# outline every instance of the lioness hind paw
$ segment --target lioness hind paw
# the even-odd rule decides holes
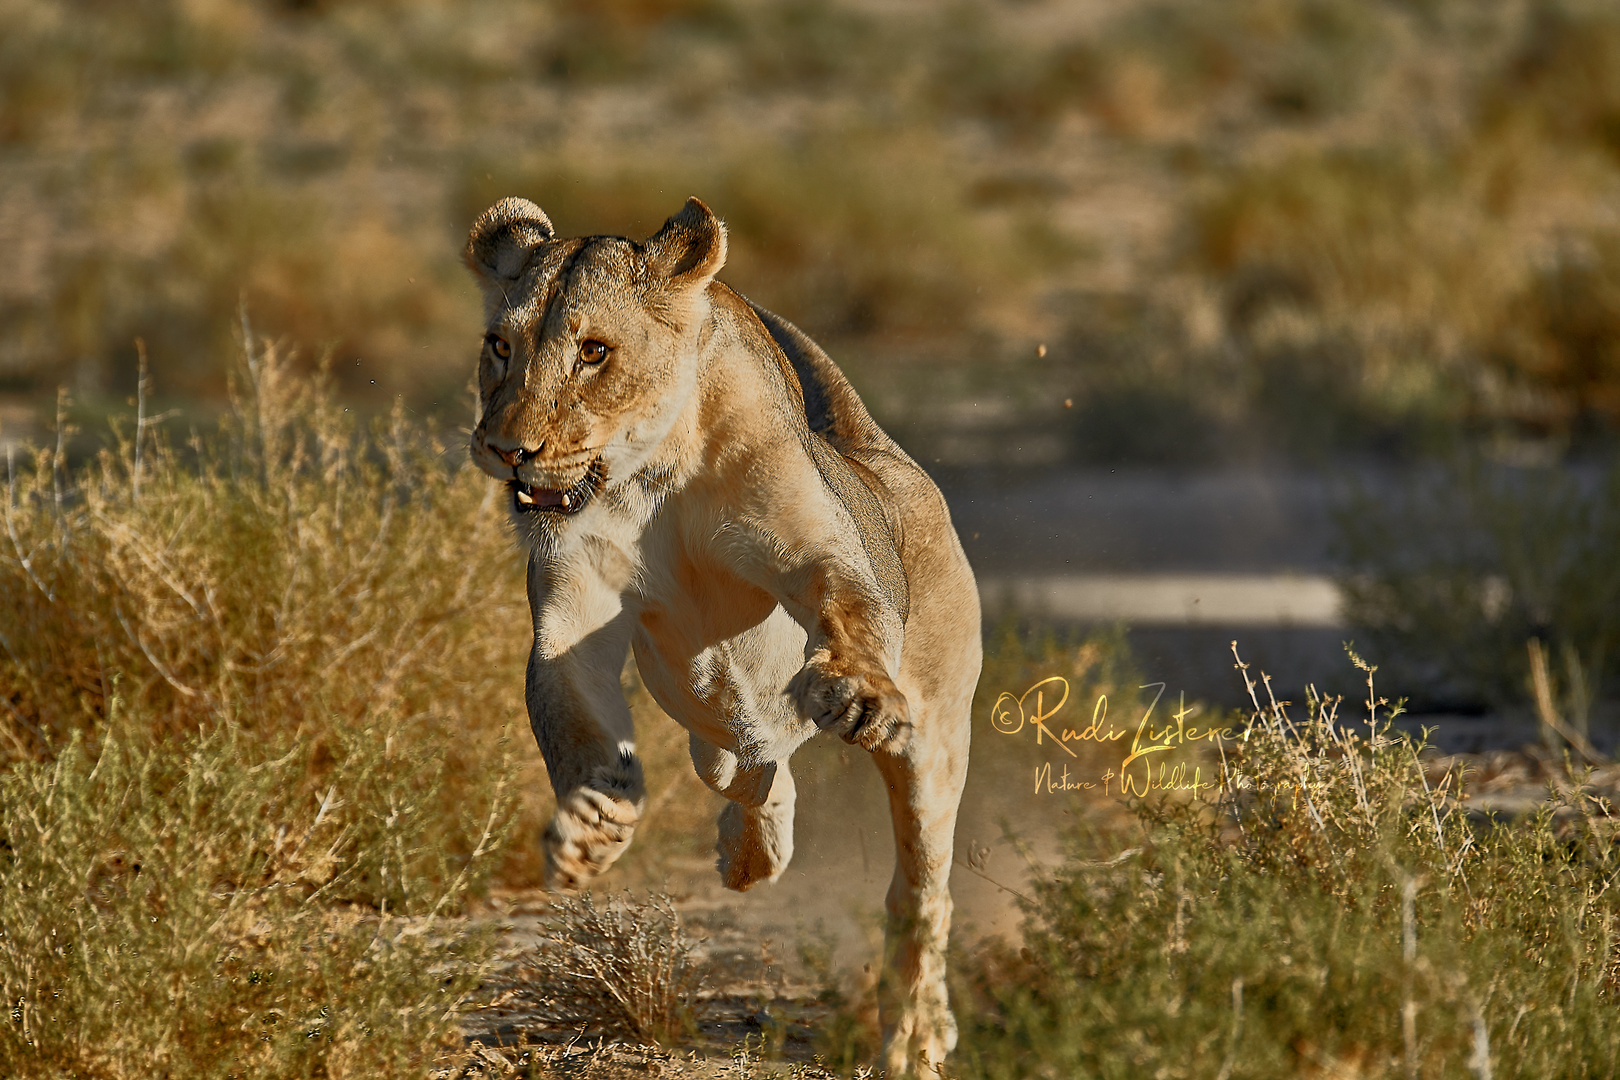
[[[784,820],[777,814],[750,810],[737,803],[727,803],[719,816],[716,850],[716,867],[726,888],[742,892],[761,882],[776,882],[791,860],[793,852],[792,824],[790,817]]]
[[[886,1071],[893,1076],[915,1075],[921,1078],[942,1075],[945,1060],[958,1044],[958,1033],[954,1017],[946,1007],[935,1011],[902,1019],[896,1030],[887,1034],[884,1057]]]

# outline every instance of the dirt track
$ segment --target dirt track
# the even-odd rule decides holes
[[[697,1010],[698,1031],[673,1052],[628,1043],[583,1026],[572,1026],[543,1019],[534,989],[533,954],[549,902],[543,891],[496,894],[479,916],[502,926],[501,963],[463,1023],[466,1038],[482,1046],[490,1076],[521,1063],[538,1063],[546,1076],[831,1076],[815,1064],[841,999],[853,1003],[857,1023],[873,1028],[870,966],[879,953],[881,902],[892,863],[876,771],[837,743],[808,746],[796,761],[801,797],[795,861],[779,883],[739,895],[722,889],[707,859],[677,862],[664,883],[709,973]],[[981,733],[958,836],[958,864],[952,880],[957,909],[954,938],[967,947],[988,935],[1017,936],[1020,913],[1013,893],[1060,859],[1062,830],[1075,823],[1118,826],[1129,820],[1120,800],[1086,792],[1035,792],[1018,778],[1034,758]],[[1480,822],[1523,815],[1547,800],[1549,787],[1568,788],[1572,778],[1559,757],[1528,741],[1520,749],[1426,755],[1431,783],[1439,784],[1448,773],[1465,776],[1465,801]],[[1584,778],[1587,790],[1620,803],[1619,764],[1597,768]],[[831,945],[829,963],[806,964],[800,948]],[[1525,730],[1505,726],[1490,733],[1500,740],[1525,735]],[[1102,763],[1095,759],[1075,764],[1075,776]]]

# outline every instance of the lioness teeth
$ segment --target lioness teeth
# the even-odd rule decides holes
[[[509,481],[513,494],[515,508],[520,512],[543,511],[559,512],[571,515],[584,509],[603,481],[604,473],[598,461],[592,465],[584,477],[567,489],[553,489],[523,482],[515,477]]]

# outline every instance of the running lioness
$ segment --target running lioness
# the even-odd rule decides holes
[[[526,700],[559,806],[544,836],[549,884],[576,889],[604,870],[626,849],[645,805],[643,775],[619,678],[629,648],[654,699],[688,731],[697,774],[728,800],[718,822],[718,868],[726,886],[739,891],[779,877],[791,858],[795,793],[788,757],[821,729],[870,752],[888,787],[898,861],[888,895],[888,961],[882,999],[886,1065],[894,1073],[941,1064],[957,1039],[944,981],[954,827],[968,762],[970,704],[982,661],[976,585],[940,493],[927,475],[878,428],[829,356],[797,328],[715,280],[728,250],[724,224],[695,197],[645,242],[602,236],[558,240],[546,215],[529,200],[508,198],[487,209],[473,227],[464,255],[485,295],[486,327],[478,371],[481,416],[470,441],[473,461],[509,487],[517,529],[526,546],[533,636]]]

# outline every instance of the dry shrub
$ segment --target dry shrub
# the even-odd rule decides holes
[[[177,449],[143,408],[91,462],[72,464],[64,422],[54,449],[8,454],[0,596],[0,975],[13,1023],[0,1026],[0,1061],[19,1069],[94,1076],[391,1076],[417,1071],[456,1031],[457,1005],[482,968],[485,943],[432,927],[488,878],[513,824],[516,708],[524,635],[498,632],[523,611],[512,559],[483,484],[466,483],[433,433],[410,426],[401,410],[368,431],[331,398],[326,382],[294,378],[281,351],[256,343],[247,327],[242,389],[218,432]]]
[[[656,168],[648,168],[643,155],[596,154],[587,163],[546,153],[501,157],[470,169],[459,209],[467,220],[498,198],[519,193],[541,204],[563,235],[609,232],[639,237],[656,231],[687,194],[697,194],[727,221],[729,243],[726,279],[760,303],[789,313],[816,334],[830,336],[929,337],[970,328],[990,316],[990,303],[1041,265],[1040,258],[974,220],[967,210],[967,178],[947,163],[945,144],[926,132],[844,127],[806,133],[790,152],[760,156],[752,146],[662,155]]]
[[[81,466],[68,460],[75,433],[62,419],[59,445],[11,454],[0,541],[0,762],[49,758],[78,730],[94,740],[105,723],[112,687],[158,738],[178,737],[224,717],[268,743],[283,740],[301,763],[300,791],[317,801],[327,790],[330,769],[374,739],[417,756],[417,783],[442,795],[414,804],[440,831],[439,839],[401,853],[416,869],[367,878],[372,902],[407,903],[399,884],[419,872],[442,884],[468,854],[459,815],[481,816],[498,773],[502,732],[525,725],[523,673],[532,634],[523,577],[524,555],[510,539],[503,488],[467,464],[459,433],[451,441],[400,406],[368,426],[336,398],[329,378],[297,372],[284,350],[251,339],[247,360],[235,374],[239,391],[216,434],[196,433],[179,447],[147,416],[114,418],[111,445]],[[649,783],[648,819],[628,864],[655,874],[661,858],[708,849],[716,800],[690,770],[685,732],[662,714],[628,668],[625,679]],[[518,737],[511,765],[522,796],[500,860],[479,870],[508,886],[538,886],[543,872],[537,839],[553,801],[539,754],[526,734]]]
[[[1070,700],[1089,709],[1099,696],[1106,696],[1128,711],[1144,682],[1129,649],[1127,629],[1123,624],[1079,634],[1071,630],[1061,634],[1037,618],[1021,617],[1015,612],[1007,614],[986,634],[983,667],[972,705],[973,716],[988,716],[1000,694],[1010,691],[1018,693],[1053,675],[1061,675],[1069,687]]]
[[[510,886],[538,881],[537,837],[551,797],[529,734],[518,734],[529,621],[518,552],[504,524],[502,491],[401,409],[367,427],[332,397],[328,380],[304,378],[248,330],[239,392],[216,434],[193,433],[181,448],[142,404],[92,461],[74,462],[64,420],[56,447],[9,454],[0,548],[0,983],[14,1022],[0,1025],[0,1073],[50,1067],[67,1076],[392,1076],[418,1071],[455,1028],[457,1002],[481,969],[485,943],[434,923],[493,877]],[[658,856],[661,836],[713,836],[690,819],[713,814],[685,760],[685,739],[631,678],[627,688],[639,722],[661,726],[643,741],[658,829],[640,845]],[[686,967],[658,968],[684,994]],[[655,1027],[676,1013],[635,1013]]]
[[[560,898],[550,910],[535,960],[541,1006],[553,1021],[570,1025],[584,1024],[593,1034],[617,1034],[667,1045],[690,1029],[697,995],[702,988],[706,972],[693,956],[694,942],[684,934],[669,896],[657,894],[640,903],[627,894],[610,898],[599,908],[588,891],[577,898]]]
[[[415,756],[421,792],[443,794],[408,809],[430,824],[385,880],[382,868],[356,893],[397,907],[414,903],[401,883],[422,878],[443,884],[468,856],[458,814],[480,817],[488,810],[501,733],[522,716],[520,692],[528,622],[517,558],[505,536],[493,485],[465,473],[460,450],[447,451],[435,432],[414,427],[400,408],[368,431],[329,395],[325,382],[294,377],[283,353],[250,337],[241,393],[215,436],[193,435],[188,448],[177,448],[144,416],[83,468],[72,467],[58,447],[10,457],[0,564],[0,754],[13,763],[49,759],[79,733],[95,744],[109,723],[113,689],[154,740],[176,739],[225,720],[296,760],[294,798],[318,801],[344,762],[380,744]],[[364,786],[344,798],[376,801],[381,789]]]
[[[1378,72],[1380,56],[1387,53],[1399,22],[1390,5],[1357,3],[1353,0],[1242,0],[1214,6],[1190,0],[1164,0],[1130,6],[1116,21],[1103,62],[1110,76],[1097,100],[1098,111],[1128,134],[1152,134],[1153,127],[1120,122],[1143,114],[1120,109],[1125,73],[1145,67],[1156,75],[1155,96],[1161,105],[1192,113],[1235,115],[1256,110],[1271,119],[1295,122],[1326,117],[1352,108]]]
[[[435,925],[432,914],[452,906],[497,841],[506,798],[500,793],[475,835],[473,859],[454,880],[433,886],[412,869],[417,850],[444,842],[428,802],[441,794],[417,778],[424,757],[373,738],[326,771],[324,799],[309,798],[302,749],[289,731],[267,739],[223,717],[182,738],[153,738],[156,726],[137,706],[126,714],[114,698],[113,717],[94,743],[76,733],[53,761],[16,763],[0,775],[0,984],[10,1019],[0,1023],[0,1071],[12,1076],[175,1077],[380,1077],[420,1075],[425,1062],[456,1040],[459,1004],[481,976],[493,942]],[[375,892],[377,873],[427,919],[330,906],[334,898]]]
[[[1223,287],[1229,331],[1255,357],[1260,395],[1284,393],[1270,411],[1280,417],[1309,410],[1313,417],[1334,401],[1366,402],[1371,410],[1393,417],[1442,402],[1454,413],[1468,405],[1459,388],[1485,393],[1480,370],[1461,363],[1458,348],[1478,349],[1493,332],[1492,320],[1523,282],[1520,256],[1507,231],[1477,204],[1479,179],[1467,166],[1424,151],[1388,148],[1348,153],[1307,153],[1239,172],[1196,209],[1198,265]],[[1338,385],[1289,395],[1278,377],[1304,388],[1314,370]]]
[[[1606,72],[1620,49],[1620,23],[1600,5],[1548,4],[1520,26],[1496,8],[1481,16],[1480,33],[1497,44],[1480,54],[1462,97],[1464,118],[1446,122],[1444,137],[1393,129],[1381,138],[1249,156],[1189,204],[1190,265],[1223,293],[1231,342],[1251,357],[1263,416],[1319,415],[1348,400],[1363,414],[1355,425],[1371,430],[1379,417],[1406,423],[1428,417],[1569,439],[1612,427],[1620,412],[1620,364],[1613,343],[1620,332],[1616,232],[1601,207],[1617,176],[1613,134],[1618,84]]]
[[[1614,226],[1620,21],[1597,1],[1134,0],[1119,5],[877,4],[837,0],[584,0],[514,6],[493,0],[14,0],[0,8],[0,137],[7,212],[0,220],[0,389],[40,391],[69,367],[88,398],[120,387],[112,360],[142,333],[169,367],[169,388],[218,395],[213,353],[243,291],[275,332],[333,344],[348,391],[405,390],[418,408],[443,408],[462,376],[438,364],[478,318],[475,292],[453,258],[471,218],[494,198],[521,191],[543,203],[566,232],[649,232],[691,191],[705,196],[733,227],[731,280],[833,342],[884,419],[907,421],[918,457],[982,457],[999,433],[931,439],[941,406],[995,395],[1012,406],[1007,432],[1044,428],[1018,455],[1196,462],[1259,445],[1313,456],[1444,441],[1477,419],[1559,433],[1612,426],[1620,413]],[[1127,362],[1100,364],[1092,332],[1055,346],[1045,367],[1006,367],[1037,342],[1091,322],[1088,294],[1147,304],[1167,318],[1110,329]],[[1066,451],[1064,426],[1078,415],[1082,434]]]
[[[512,171],[502,146],[537,147],[536,160],[582,164],[570,177],[657,201],[655,226],[694,190],[726,217],[782,215],[782,228],[734,232],[764,267],[770,301],[803,316],[831,304],[823,326],[917,333],[948,343],[962,324],[1001,317],[1002,279],[1041,257],[1041,244],[1000,243],[996,223],[982,231],[1007,257],[962,243],[962,222],[975,217],[946,122],[912,83],[956,86],[957,47],[980,37],[942,14],[875,13],[838,1],[781,5],[725,0],[623,0],[518,6],[487,0],[147,0],[126,4],[19,0],[0,9],[0,140],[18,151],[4,169],[15,214],[0,222],[0,233],[28,250],[0,273],[0,373],[26,388],[49,386],[67,355],[87,385],[113,385],[111,360],[142,334],[170,367],[170,387],[217,394],[212,356],[243,292],[273,331],[367,358],[366,378],[337,373],[352,391],[369,392],[371,378],[429,401],[453,387],[432,358],[455,346],[477,315],[476,294],[453,259],[472,217],[494,198],[522,190],[550,209],[560,201],[548,187],[500,185],[468,203],[460,189]],[[554,93],[616,96],[627,83],[679,146],[649,147],[642,132],[591,122],[579,142],[533,126]],[[754,138],[756,123],[710,122],[707,114],[736,100],[739,86],[787,104],[787,117],[830,97],[845,103],[811,122],[810,136]],[[1025,88],[1020,51],[1010,48],[994,64],[993,109],[1060,115],[1065,99],[1042,78]],[[631,230],[622,217],[604,214],[565,227],[585,232]],[[893,96],[899,115],[866,106]],[[924,71],[893,60],[912,49]]]

